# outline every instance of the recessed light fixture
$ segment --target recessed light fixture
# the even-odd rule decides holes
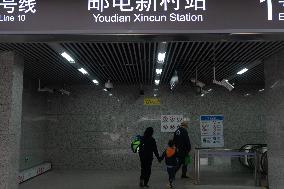
[[[241,75],[248,71],[248,70],[249,69],[245,68],[241,70],[236,74]]]
[[[99,84],[98,80],[94,79],[93,82],[95,85],[99,85]]]
[[[154,97],[157,97],[157,94],[154,94]]]
[[[106,92],[108,90],[105,88],[102,90]]]
[[[232,33],[229,35],[258,35],[262,33],[252,33],[248,32],[245,32],[241,33]]]
[[[266,89],[260,89],[259,92],[262,92]]]
[[[160,84],[160,80],[155,80],[155,85],[159,85]]]
[[[201,97],[204,97],[205,95],[206,94],[201,94]]]
[[[110,92],[109,96],[113,96],[112,92],[111,94]]]
[[[65,58],[68,62],[73,63],[75,63],[75,61],[70,55],[65,52],[61,53],[61,56]]]
[[[250,96],[250,94],[248,93],[243,96]]]
[[[84,68],[81,68],[77,70],[79,71],[83,74],[86,75],[88,75],[88,73]]]
[[[212,90],[213,89],[208,89],[208,92],[211,92]]]
[[[157,75],[161,75],[161,74],[163,70],[161,69],[156,69],[156,73]]]
[[[164,63],[166,55],[166,53],[159,53],[158,56],[158,62],[160,63]]]

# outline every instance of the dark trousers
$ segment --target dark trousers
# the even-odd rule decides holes
[[[171,185],[172,183],[175,179],[176,169],[176,167],[167,167],[168,177],[169,175],[169,181]]]
[[[187,164],[186,166],[185,161],[186,155],[182,155],[178,157],[178,165],[176,169],[176,173],[182,166],[182,176],[186,176],[187,170]]]
[[[140,180],[143,180],[144,184],[144,185],[148,185],[149,180],[151,175],[151,171],[152,161],[154,160],[150,159],[146,159],[140,158],[141,166],[141,173]]]

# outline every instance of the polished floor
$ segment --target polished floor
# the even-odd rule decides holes
[[[58,171],[54,170],[38,177],[30,180],[20,185],[19,189],[139,189],[138,184],[139,171],[122,171],[121,172],[115,171],[81,171],[77,170],[71,171]],[[214,174],[203,175],[203,179],[201,177],[202,185],[193,185],[194,181],[191,179],[181,180],[178,173],[175,185],[177,189],[257,189],[253,185],[253,179],[252,175],[233,175],[227,174],[222,176]],[[159,170],[154,170],[149,184],[151,189],[160,189],[167,188],[167,177],[166,172]]]

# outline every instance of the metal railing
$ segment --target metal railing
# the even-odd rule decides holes
[[[257,151],[252,153],[250,152],[241,152],[237,149],[238,150],[230,149],[219,149],[201,148],[197,148],[195,149],[194,158],[194,170],[195,180],[195,184],[200,184],[200,159],[206,157],[206,158],[211,157],[241,157],[245,156],[247,157],[251,157],[255,158],[255,163],[254,176],[255,186],[259,186],[260,184],[261,172],[260,174],[261,162],[261,153],[260,153]]]

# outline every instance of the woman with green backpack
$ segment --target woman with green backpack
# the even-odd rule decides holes
[[[157,147],[155,139],[154,140],[153,135],[154,131],[152,127],[148,127],[145,131],[143,136],[142,136],[140,140],[139,151],[139,155],[140,159],[141,167],[140,184],[139,182],[140,187],[149,187],[148,184],[150,178],[151,172],[152,163],[153,159],[153,155],[154,153],[156,157],[159,162],[161,161],[160,158]]]

